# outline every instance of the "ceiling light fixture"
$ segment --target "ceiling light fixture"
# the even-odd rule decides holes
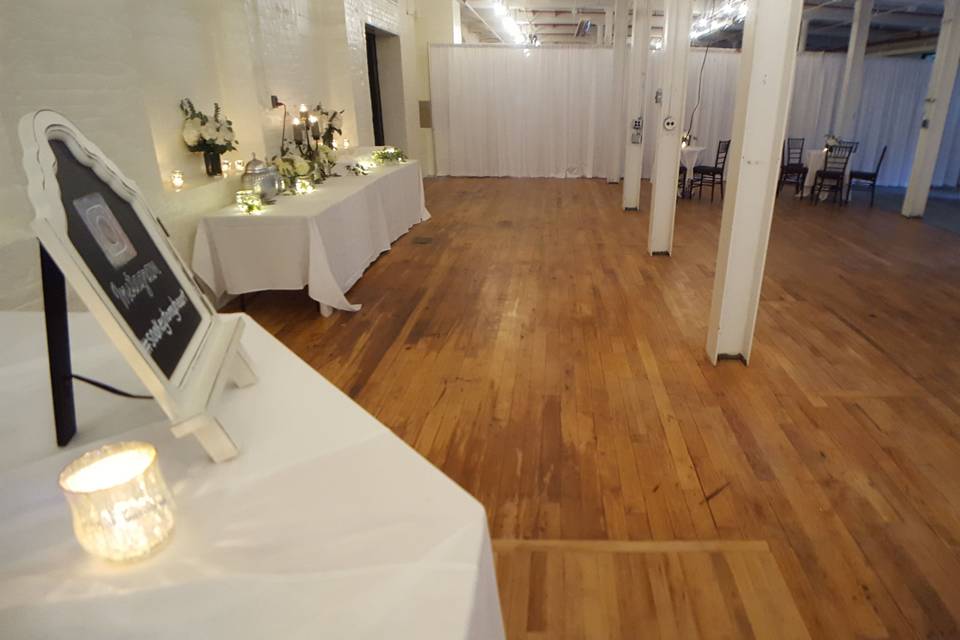
[[[696,41],[707,35],[724,30],[744,20],[748,11],[747,0],[727,0],[711,13],[704,13],[693,23],[690,33],[690,39]]]

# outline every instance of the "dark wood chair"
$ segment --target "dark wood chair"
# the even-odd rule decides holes
[[[777,191],[779,197],[784,184],[795,184],[795,194],[801,194],[808,174],[808,169],[803,163],[804,138],[788,138],[785,143],[782,159]]]
[[[825,190],[833,194],[834,202],[844,203],[844,186],[846,178],[846,170],[850,157],[853,152],[855,143],[841,142],[828,148],[823,169],[816,171],[810,196],[812,204],[816,204],[821,194]]]
[[[859,184],[865,184],[869,186],[870,190],[870,207],[874,207],[875,193],[878,175],[881,169],[887,149],[885,144],[880,155],[874,171],[870,172],[866,171],[851,171],[847,188],[846,201],[849,202],[851,197],[851,192],[855,181]]]
[[[680,198],[686,197],[687,169],[682,163],[679,167],[678,182],[678,193]]]
[[[690,184],[690,194],[692,198],[693,189],[699,189],[698,198],[702,198],[702,191],[705,186],[711,186],[711,202],[713,202],[715,186],[719,184],[721,192],[721,200],[724,196],[724,187],[723,178],[726,160],[730,145],[730,140],[719,140],[715,165],[698,165],[693,168],[693,177]]]

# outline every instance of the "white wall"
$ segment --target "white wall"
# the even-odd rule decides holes
[[[240,149],[227,157],[271,156],[278,152],[282,111],[270,109],[270,94],[292,106],[320,101],[328,108],[345,109],[344,135],[354,144],[373,144],[363,26],[368,23],[399,36],[404,79],[399,85],[403,104],[414,104],[418,92],[412,0],[103,0],[33,0],[0,2],[0,197],[5,206],[0,223],[0,310],[40,307],[38,250],[28,226],[34,214],[27,200],[16,131],[20,116],[37,108],[52,108],[67,115],[119,165],[138,185],[173,237],[176,248],[189,259],[197,221],[206,212],[229,203],[240,182],[236,174],[217,180],[204,175],[201,155],[188,152],[180,137],[179,99],[189,97],[206,113],[218,102],[235,125]],[[172,169],[184,170],[187,188],[175,193],[167,182]],[[405,115],[408,138],[413,131],[415,113]],[[418,147],[406,151],[419,158]]]

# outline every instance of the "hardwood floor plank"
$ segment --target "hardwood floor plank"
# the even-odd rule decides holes
[[[444,179],[424,183],[432,220],[416,227],[375,262],[347,296],[365,307],[358,313],[322,318],[304,292],[268,292],[247,297],[248,313],[483,503],[495,538],[504,609],[513,638],[643,637],[780,637],[778,627],[816,638],[960,638],[960,406],[960,236],[858,204],[840,208],[780,197],[776,205],[751,365],[708,363],[704,350],[722,204],[679,201],[674,254],[669,258],[646,255],[647,214],[620,211],[620,189],[599,180]]]

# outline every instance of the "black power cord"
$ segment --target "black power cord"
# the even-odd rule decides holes
[[[704,70],[706,61],[710,48],[710,43],[707,44],[699,73],[697,101],[691,113],[689,124],[686,133],[690,136],[690,140],[693,141],[692,130],[695,115],[701,103],[702,91],[702,83]]]
[[[119,396],[132,399],[153,399],[153,396],[149,395],[143,395],[131,393],[117,388],[105,383],[77,374],[71,374],[72,378],[88,384],[109,393]]]

